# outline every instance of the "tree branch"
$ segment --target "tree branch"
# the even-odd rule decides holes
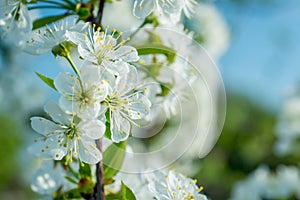
[[[99,3],[99,7],[98,12],[96,18],[93,19],[93,24],[97,25],[96,26],[96,27],[100,27],[101,25],[103,14],[105,2],[107,0],[98,0],[100,1]]]
[[[98,163],[96,165],[96,177],[97,181],[94,193],[94,199],[99,200],[105,200],[104,187],[104,180],[103,163],[103,159]],[[102,138],[97,140],[96,139],[96,144],[98,149],[99,149],[101,154],[103,154],[102,145]]]

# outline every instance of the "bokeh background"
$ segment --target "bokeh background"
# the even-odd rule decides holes
[[[204,45],[216,62],[223,78],[227,96],[227,114],[223,130],[218,141],[212,151],[205,158],[200,159],[196,156],[188,161],[193,167],[193,171],[187,172],[192,176],[203,186],[205,194],[212,199],[220,200],[227,199],[300,199],[299,163],[300,155],[297,146],[300,137],[296,137],[300,130],[297,126],[297,120],[300,120],[299,103],[297,104],[298,83],[300,79],[300,0],[216,0],[214,1],[201,1],[197,14],[201,18],[200,22],[191,22],[187,25],[190,29],[198,32],[197,40]],[[38,57],[24,55],[17,50],[6,45],[5,41],[0,41],[0,195],[0,199],[32,199],[37,196],[29,189],[30,177],[35,169],[35,165],[26,149],[27,145],[32,139],[32,132],[29,125],[30,116],[42,114],[42,106],[49,97],[55,97],[56,93],[43,84],[33,72],[37,71],[53,78],[61,69],[51,66],[55,61],[49,54]],[[290,177],[285,177],[285,182],[279,181],[278,169],[283,166],[293,168],[295,173]],[[276,193],[282,185],[287,184],[293,177],[293,184],[283,192]],[[242,198],[238,196],[238,189],[242,191],[244,186],[249,189]],[[254,173],[263,168],[264,173]],[[289,141],[282,139],[288,137]],[[264,191],[258,191],[264,187]]]

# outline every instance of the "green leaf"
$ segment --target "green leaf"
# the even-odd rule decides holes
[[[77,181],[71,177],[67,176],[65,176],[65,180],[66,179],[70,182],[76,184],[79,182]]]
[[[76,188],[72,189],[68,191],[64,194],[64,197],[68,199],[76,199],[81,198],[80,190],[81,189]]]
[[[110,112],[108,109],[105,114],[106,120],[106,124],[105,122],[106,128],[104,136],[110,140],[111,140],[111,136],[110,125]]]
[[[104,177],[105,179],[109,179],[113,177],[117,174],[123,163],[126,151],[125,153],[125,151],[127,144],[127,140],[119,143],[114,143],[109,146],[104,152],[103,154],[104,172]]]
[[[162,54],[166,56],[169,63],[170,64],[172,64],[174,61],[176,57],[176,51],[173,49],[169,47],[163,45],[157,44],[145,44],[147,45],[135,46],[135,47],[137,50],[139,55],[159,54]]]
[[[83,164],[79,163],[79,173],[81,178],[92,178],[92,174],[90,165],[88,164]]]
[[[122,199],[122,195],[119,193],[115,193],[117,194],[108,194],[105,196],[106,200],[113,200]]]
[[[110,124],[107,120],[106,122],[105,125],[106,123],[106,128],[104,136],[108,139],[111,140],[111,133],[110,128]]]
[[[56,87],[55,87],[53,79],[47,77],[37,72],[35,72],[39,78],[49,86],[55,90],[57,91]]]
[[[122,193],[123,200],[136,200],[136,198],[134,194],[130,188],[127,188],[129,187],[125,185],[123,181],[121,181]]]
[[[80,7],[75,9],[77,10],[75,11],[78,16],[79,16],[79,19],[84,20],[88,18],[88,16],[89,18],[91,14],[89,8]]]
[[[64,14],[55,16],[50,16],[38,19],[33,22],[33,29],[37,29],[42,27],[46,25],[47,24],[52,23],[56,21],[64,18],[68,16],[69,15],[71,14],[66,13],[68,14]]]

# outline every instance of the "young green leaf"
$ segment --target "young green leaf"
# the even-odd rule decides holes
[[[125,150],[127,145],[127,141],[125,141],[118,143],[114,143],[109,146],[104,152],[103,154],[104,170],[104,177],[105,179],[109,179],[113,177],[117,174],[123,163],[126,151],[125,153]]]
[[[121,181],[122,196],[123,198],[121,199],[126,200],[136,200],[136,198],[134,194],[130,188],[128,188],[128,186],[123,183],[125,182]]]
[[[79,182],[74,179],[74,178],[67,176],[65,176],[65,180],[66,179],[70,182],[76,184]]]
[[[72,189],[68,191],[64,194],[64,197],[67,199],[76,199],[81,198],[80,190],[77,188],[73,188],[75,189]]]
[[[79,166],[79,173],[81,178],[92,178],[92,174],[90,165],[88,164],[79,164],[80,168]]]
[[[68,16],[70,14],[66,13],[68,14],[64,14],[55,16],[51,16],[38,19],[33,22],[33,30],[36,29],[40,28],[46,25],[47,24],[49,24],[64,18]]]
[[[174,61],[176,57],[176,51],[173,49],[169,47],[163,45],[157,44],[144,44],[146,45],[136,46],[134,47],[138,50],[138,55],[142,55],[157,54],[162,54],[166,56],[169,63],[170,64],[172,64]]]
[[[39,78],[49,86],[55,90],[57,90],[54,84],[54,83],[53,79],[47,77],[37,72],[35,72]]]

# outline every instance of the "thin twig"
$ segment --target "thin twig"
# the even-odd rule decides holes
[[[99,5],[98,13],[97,14],[96,18],[94,18],[93,23],[94,25],[95,23],[96,27],[100,27],[101,25],[102,18],[103,16],[104,6],[105,4],[105,0],[100,0]]]
[[[96,169],[97,183],[95,189],[94,195],[94,199],[99,200],[105,200],[104,185],[104,178],[103,163],[103,159],[98,163],[96,165]],[[96,28],[100,27],[101,25],[104,8],[105,2],[105,0],[99,0],[99,9],[96,17],[91,20],[94,25],[95,23]],[[102,155],[103,155],[102,142],[102,138],[96,140],[96,143],[97,147]]]
[[[97,182],[95,190],[96,188],[96,190],[94,194],[94,198],[97,200],[105,200],[104,187],[104,178],[103,165],[103,161],[101,160],[96,166],[96,174]],[[102,154],[102,138],[96,141],[97,147],[100,151]]]

